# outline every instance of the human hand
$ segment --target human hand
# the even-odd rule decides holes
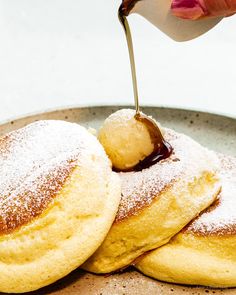
[[[229,16],[235,13],[236,13],[236,0],[172,0],[171,8],[173,15],[174,15],[178,17],[186,19],[195,20],[203,18],[218,17],[222,17]]]

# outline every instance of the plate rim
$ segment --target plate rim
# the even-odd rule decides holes
[[[19,115],[20,116],[13,116],[6,119],[0,120],[0,126],[7,124],[11,122],[16,121],[23,119],[40,115],[49,114],[53,112],[57,112],[71,110],[75,109],[98,108],[118,108],[116,107],[125,108],[134,108],[134,106],[130,104],[71,104],[73,105],[69,105],[57,106],[48,108]],[[170,106],[166,105],[146,104],[148,105],[143,105],[139,108],[152,108],[167,109],[171,111],[182,111],[200,113],[207,115],[219,116],[220,117],[228,119],[233,119],[231,120],[236,121],[236,114],[235,116],[221,112],[217,112],[206,110],[199,108],[187,108],[179,106],[173,106],[175,105]]]

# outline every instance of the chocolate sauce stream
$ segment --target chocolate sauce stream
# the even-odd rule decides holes
[[[165,141],[159,128],[154,120],[144,114],[140,113],[139,104],[138,90],[137,83],[135,62],[132,38],[130,29],[129,24],[126,17],[134,6],[137,1],[124,0],[122,4],[119,9],[118,16],[121,23],[125,32],[129,53],[132,77],[135,106],[136,111],[135,118],[138,121],[144,124],[148,130],[151,140],[154,146],[153,152],[143,160],[139,162],[136,166],[131,168],[125,171],[140,171],[151,166],[164,159],[169,157],[173,150],[170,144]]]
[[[123,15],[123,8],[122,4],[119,9],[118,16],[121,23],[125,32],[129,53],[130,63],[132,76],[133,86],[134,99],[135,103],[136,114],[138,114],[140,113],[139,106],[139,100],[137,83],[136,70],[134,55],[133,45],[131,33],[130,29],[129,24],[125,15]]]

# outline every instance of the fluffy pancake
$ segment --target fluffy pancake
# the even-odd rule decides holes
[[[178,234],[166,245],[148,254],[135,266],[146,275],[165,281],[185,284],[198,285],[202,285],[216,287],[236,287],[236,158],[220,155],[221,164],[222,190],[216,202],[186,227]]]
[[[120,178],[112,172],[110,162],[98,140],[82,127],[76,124],[59,121],[40,121],[8,134],[0,138],[0,269],[0,291],[14,293],[31,291],[49,284],[63,277],[80,265],[93,253],[102,242],[108,231],[115,217],[120,198]]]
[[[118,212],[115,221],[104,242],[82,267],[87,270],[97,273],[108,273],[119,269],[131,264],[134,260],[145,252],[158,247],[166,243],[190,221],[214,201],[220,189],[220,185],[216,170],[218,166],[218,160],[216,156],[190,138],[182,134],[177,133],[169,129],[165,129],[165,139],[170,143],[173,148],[173,152],[171,156],[146,169],[138,172],[127,172],[119,173],[122,184],[122,196]]]

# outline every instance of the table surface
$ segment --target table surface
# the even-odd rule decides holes
[[[0,119],[5,120],[12,117],[61,106],[76,105],[133,104],[131,79],[127,49],[123,32],[117,18],[117,9],[121,0],[96,0],[92,1],[64,0],[43,0],[39,1],[23,0],[19,1],[15,0],[9,1],[0,0],[0,36],[1,40],[0,53]],[[182,43],[174,42],[140,16],[132,14],[130,21],[133,33],[141,104],[146,105],[157,105],[199,109],[236,116],[236,91],[234,75],[236,63],[235,57],[236,47],[236,17],[227,18],[205,35],[193,41]]]

